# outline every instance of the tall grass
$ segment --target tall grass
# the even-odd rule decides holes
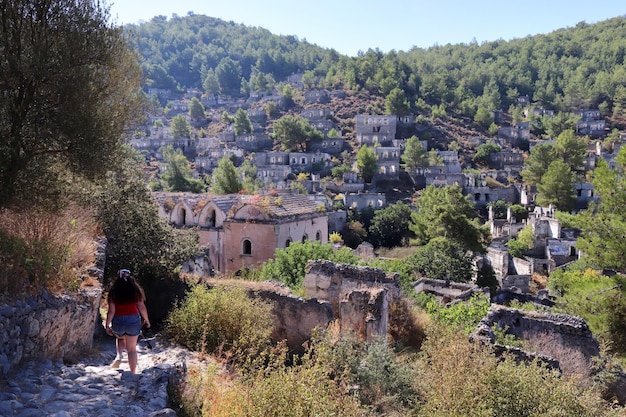
[[[94,264],[96,246],[95,239],[100,231],[90,210],[77,206],[71,206],[57,215],[37,210],[17,212],[6,209],[0,211],[0,286],[0,294],[11,295],[27,294],[45,288],[55,292],[77,289],[83,280],[88,277],[88,268]]]
[[[240,364],[255,360],[265,350],[270,346],[274,322],[271,313],[272,305],[266,302],[248,297],[246,290],[241,288],[216,287],[212,289],[201,283],[191,289],[184,300],[176,305],[165,320],[165,332],[173,341],[194,350],[219,355]]]

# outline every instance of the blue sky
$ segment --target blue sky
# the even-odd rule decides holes
[[[313,0],[309,1],[273,0],[109,0],[111,15],[118,24],[137,23],[142,20],[147,21],[158,14],[170,17],[174,14],[184,16],[191,12],[267,29],[276,35],[296,35],[299,39],[328,48],[333,48],[343,54],[354,56],[360,51],[378,48],[385,53],[393,49],[406,51],[415,46],[424,48],[435,45],[469,43],[474,39],[480,43],[500,39],[508,40],[541,33],[545,34],[561,28],[572,27],[579,22],[595,23],[614,17],[626,15],[626,2],[622,0],[525,0],[516,2],[487,0],[387,0],[383,1],[365,0]]]

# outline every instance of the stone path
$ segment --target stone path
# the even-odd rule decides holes
[[[108,337],[95,340],[93,352],[85,356],[77,364],[65,364],[60,361],[40,360],[23,363],[10,373],[5,381],[0,378],[0,416],[37,417],[176,417],[175,411],[168,407],[167,387],[169,378],[189,363],[200,363],[197,355],[179,347],[170,346],[158,335],[150,341],[153,347],[149,349],[145,341],[140,340],[138,348],[138,361],[137,374],[130,374],[126,354],[119,369],[112,369],[110,365],[115,357],[115,346],[114,339]]]

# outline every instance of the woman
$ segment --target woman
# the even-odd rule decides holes
[[[132,278],[129,270],[121,269],[116,280],[108,294],[108,308],[106,320],[106,328],[107,334],[116,336],[116,347],[117,355],[112,365],[115,368],[119,367],[125,349],[128,355],[128,364],[132,373],[136,373],[137,359],[137,353],[136,348],[142,325],[142,317],[147,328],[151,327],[145,304],[145,293],[139,284]]]

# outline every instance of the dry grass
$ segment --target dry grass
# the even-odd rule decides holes
[[[554,358],[559,361],[560,367],[564,374],[568,376],[578,376],[585,380],[589,380],[593,374],[593,366],[590,360],[579,350],[564,345],[561,336],[557,334],[539,333],[535,333],[531,335],[523,335],[525,349],[527,350],[540,353]]]
[[[377,249],[376,251],[379,256],[383,258],[402,259],[407,257],[414,253],[417,248],[418,247],[409,246],[405,247],[385,248],[382,247]]]
[[[0,232],[3,241],[0,245],[0,259],[3,265],[0,275],[0,293],[15,295],[39,290],[44,287],[55,292],[78,289],[88,276],[88,268],[94,264],[96,246],[95,237],[101,232],[91,212],[83,207],[71,206],[58,215],[36,210],[17,212],[4,209],[0,214]]]

